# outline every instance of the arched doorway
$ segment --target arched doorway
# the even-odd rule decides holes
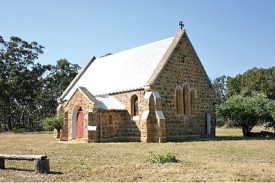
[[[80,107],[78,110],[76,122],[77,126],[76,124],[77,131],[76,129],[77,133],[77,138],[83,138],[84,136],[84,129],[83,131],[84,125],[84,116],[82,108]]]

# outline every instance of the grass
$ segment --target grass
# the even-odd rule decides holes
[[[73,144],[57,143],[53,138],[53,134],[37,134],[27,133],[23,134],[5,133],[0,133],[0,154],[44,154],[48,156],[50,160],[51,174],[34,174],[33,162],[25,161],[18,161],[6,160],[6,170],[0,170],[0,181],[30,181],[34,182],[39,181],[46,181],[50,182],[55,181],[106,181],[167,181],[171,182],[186,181],[253,181],[262,182],[275,181],[275,139],[246,139],[242,138],[240,129],[229,129],[217,128],[217,134],[218,138],[206,140],[189,141],[176,143],[126,143],[105,143]],[[172,154],[178,159],[177,163],[151,163],[145,160],[153,154],[161,155],[167,152]]]
[[[169,152],[165,152],[167,153],[159,154],[151,154],[146,160],[147,162],[154,163],[165,163],[174,162],[178,162],[178,160],[177,160],[175,155]]]

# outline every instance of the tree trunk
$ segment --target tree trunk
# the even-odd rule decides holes
[[[242,127],[243,136],[246,137],[250,137],[250,135],[251,129],[247,127]]]
[[[11,108],[9,105],[8,110],[8,130],[12,130],[12,125],[11,112]]]
[[[9,115],[8,120],[8,130],[12,130],[12,126],[11,117]]]

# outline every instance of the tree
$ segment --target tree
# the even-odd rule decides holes
[[[78,64],[72,64],[66,59],[60,59],[55,66],[49,66],[51,67],[49,72],[47,76],[43,79],[43,89],[38,97],[44,107],[43,110],[43,117],[45,118],[50,117],[55,115],[57,106],[58,105],[56,100],[59,98],[66,88],[71,82],[77,74],[80,68]]]
[[[0,35],[0,71],[1,69],[0,78],[1,93],[0,104],[0,122],[6,124],[9,130],[11,130],[14,125],[23,125],[19,123],[23,118],[27,118],[28,123],[33,123],[34,117],[31,110],[37,108],[36,104],[34,100],[37,94],[38,94],[37,89],[39,89],[39,84],[38,80],[42,77],[43,73],[46,71],[47,67],[35,62],[39,55],[43,53],[44,47],[40,45],[36,42],[29,43],[17,37],[11,37],[9,42],[5,42],[3,38]],[[29,107],[28,112],[25,110]]]
[[[226,103],[218,106],[216,114],[219,119],[227,120],[228,119],[232,120],[234,125],[241,128],[244,136],[250,136],[250,133],[252,129],[256,124],[263,123],[263,121],[267,118],[269,111],[267,110],[269,102],[265,94],[253,92],[251,96],[234,95],[227,99]]]
[[[42,65],[35,62],[39,55],[43,53],[44,47],[35,42],[29,43],[17,37],[11,37],[7,43],[0,35],[0,115],[0,127],[6,130],[12,130],[13,127],[30,129],[31,130],[35,130],[35,128],[40,128],[42,124],[42,119],[54,116],[56,113],[57,104],[56,100],[66,88],[79,71],[80,67],[76,64],[72,64],[65,59],[58,60],[56,65]]]
[[[245,72],[245,73],[237,75],[236,77],[232,78],[229,77],[227,82],[228,84],[228,95],[230,96],[237,95],[243,93],[243,95],[247,96],[251,95],[252,91],[262,92],[266,94],[266,96],[270,99],[275,99],[275,67],[273,67],[266,69],[262,69],[254,68]]]
[[[274,131],[275,133],[275,101],[271,101],[273,100],[269,101],[268,105],[267,106],[267,116],[266,116],[264,125],[268,128],[272,128]]]
[[[57,133],[60,134],[60,131],[63,125],[63,121],[64,115],[63,111],[60,111],[57,115],[52,117],[46,118],[43,120],[43,125],[46,130],[51,130],[55,129],[59,132]]]
[[[225,102],[227,98],[228,94],[227,81],[228,76],[227,78],[225,75],[221,75],[223,76],[218,77],[213,80],[212,84],[217,94],[218,104],[221,104]]]

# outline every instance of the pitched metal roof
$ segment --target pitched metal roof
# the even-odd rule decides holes
[[[100,95],[126,91],[141,89],[146,85],[149,79],[154,72],[159,63],[174,39],[174,37],[170,38],[148,44],[124,51],[107,56],[96,59],[92,59],[82,70],[78,76],[74,80],[62,95],[61,98],[64,100],[68,100],[73,94],[76,89],[80,86],[87,88],[87,90],[95,96]]]
[[[116,100],[114,97],[110,96],[96,96],[95,98],[99,101],[101,106],[100,107],[101,109],[108,110],[126,110],[126,107]]]

